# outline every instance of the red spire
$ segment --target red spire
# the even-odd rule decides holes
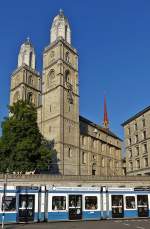
[[[106,99],[106,95],[104,98],[104,118],[103,122],[104,128],[108,128],[109,123],[107,110]]]

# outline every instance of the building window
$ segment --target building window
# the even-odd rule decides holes
[[[96,175],[96,171],[93,167],[92,169],[92,176],[95,176]]]
[[[142,123],[143,127],[147,126],[145,124],[145,119],[142,119]]]
[[[126,209],[135,209],[135,197],[133,196],[127,196],[125,197],[126,201]]]
[[[129,138],[128,140],[128,144],[130,147],[131,143],[131,138]]]
[[[135,143],[138,143],[138,135],[135,135]]]
[[[97,142],[98,141],[94,140],[93,143],[94,148],[96,148]]]
[[[143,144],[144,153],[147,153],[147,144],[145,144],[147,143]]]
[[[68,62],[69,64],[70,60],[70,56],[69,52],[66,52],[65,57],[66,62]]]
[[[132,158],[132,149],[129,149],[128,153],[128,157],[131,158]]]
[[[86,153],[84,152],[82,152],[82,164],[85,164],[86,162]]]
[[[108,161],[108,167],[111,168],[112,164],[112,160],[110,158]]]
[[[68,157],[70,158],[72,156],[71,153],[71,148],[68,148]]]
[[[32,75],[29,75],[28,79],[28,83],[29,85],[33,85],[33,79]]]
[[[143,140],[147,139],[146,138],[146,131],[143,131],[142,136],[143,134]]]
[[[70,73],[68,69],[65,73],[65,81],[67,84],[70,80]]]
[[[33,97],[32,98],[32,93],[30,91],[27,95],[27,101],[28,103],[32,103]]]
[[[67,209],[66,208],[66,197],[64,196],[53,196],[52,199],[52,210],[55,211],[59,210],[59,211]]]
[[[55,71],[53,69],[49,71],[51,72],[48,73],[47,82],[47,87],[49,87],[50,86],[52,81],[54,80],[55,76]]]
[[[92,157],[95,162],[97,158],[96,155],[93,154]]]
[[[139,147],[137,147],[139,146],[135,147],[136,156],[139,156]]]
[[[133,169],[133,163],[131,161],[129,164],[130,171],[134,170]]]
[[[137,123],[135,123],[134,126],[135,131],[137,131]]]
[[[95,196],[85,196],[85,210],[96,210],[97,208],[97,197]]]
[[[146,158],[148,157],[144,158],[144,166],[147,167],[148,167],[148,158]]]
[[[52,110],[52,106],[50,105],[49,110],[51,113]]]
[[[105,167],[105,160],[106,159],[102,158],[102,167]]]
[[[139,169],[140,167],[140,161],[138,160],[136,160],[136,168]]]
[[[106,144],[102,144],[102,151],[105,151],[106,149]]]
[[[130,135],[131,134],[130,127],[128,127],[127,130],[127,134]]]

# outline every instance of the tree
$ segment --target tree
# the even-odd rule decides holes
[[[37,123],[37,114],[36,109],[33,105],[23,101],[19,101],[9,107],[10,114],[2,123],[2,135],[0,139],[0,172],[6,172],[7,169],[10,172],[17,172],[24,173],[27,171],[33,171],[37,169],[47,169],[51,161],[51,153],[52,151],[49,142],[44,139],[39,130]]]

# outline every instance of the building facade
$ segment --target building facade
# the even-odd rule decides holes
[[[127,175],[150,175],[150,107],[147,107],[123,123],[122,125],[124,128],[125,141],[126,157],[126,169]]]
[[[12,104],[19,99],[27,100],[33,103],[37,108],[38,119],[38,124],[41,132],[45,138],[53,143],[53,146],[56,152],[53,158],[51,171],[54,173],[60,173],[64,175],[92,175],[105,176],[122,175],[121,150],[121,140],[107,128],[102,127],[95,124],[84,118],[79,115],[79,85],[78,62],[78,54],[76,49],[72,46],[71,39],[71,31],[69,23],[62,10],[59,13],[54,19],[50,31],[50,44],[44,49],[43,56],[43,68],[42,77],[35,69],[35,54],[34,49],[30,41],[28,39],[21,47],[18,59],[18,66],[16,71],[12,74],[11,81],[10,104]]]

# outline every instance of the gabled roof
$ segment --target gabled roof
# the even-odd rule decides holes
[[[150,110],[150,106],[147,107],[136,114],[121,124],[123,127],[132,121],[141,116],[145,113]]]
[[[80,115],[79,117],[80,121],[87,123],[87,124],[92,126],[105,133],[106,134],[107,134],[121,141],[123,140],[121,139],[116,135],[108,129],[105,128],[101,126],[96,124],[89,120]]]

